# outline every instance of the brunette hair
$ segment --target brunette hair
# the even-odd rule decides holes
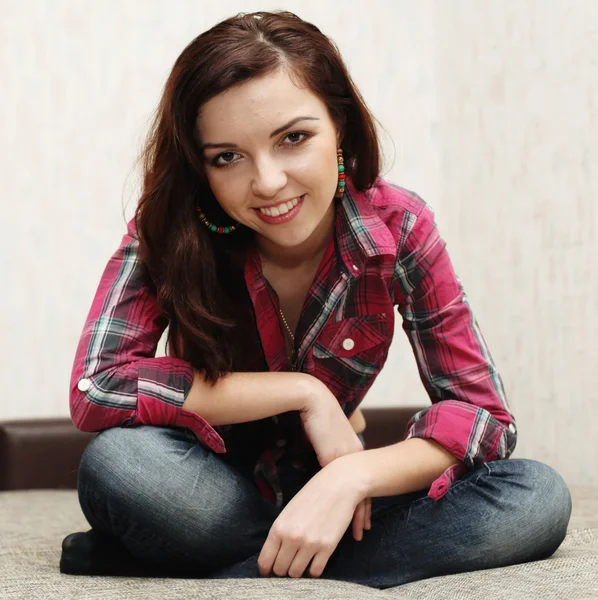
[[[282,68],[323,100],[333,121],[341,133],[346,174],[358,191],[371,187],[379,175],[380,150],[374,120],[346,68],[336,45],[315,26],[286,11],[242,13],[219,23],[190,42],[177,59],[168,78],[145,144],[138,160],[142,162],[142,191],[135,215],[140,259],[143,266],[145,285],[156,294],[159,305],[169,323],[167,354],[183,359],[204,372],[207,380],[213,383],[225,373],[242,370],[262,370],[264,366],[253,310],[243,276],[243,258],[252,238],[251,229],[241,226],[229,235],[215,235],[200,222],[196,209],[200,205],[210,221],[225,226],[228,218],[217,202],[207,181],[195,131],[198,112],[208,100],[233,86]]]

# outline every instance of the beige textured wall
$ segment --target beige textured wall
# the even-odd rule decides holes
[[[441,217],[452,251],[506,385],[519,425],[519,440],[515,455],[541,459],[560,470],[571,482],[598,481],[598,167],[598,3],[530,0],[523,2],[438,2],[435,14],[437,87],[441,159]]]
[[[570,483],[598,483],[598,349],[598,247],[598,2],[553,0],[352,1],[323,3],[317,0],[283,2],[284,7],[313,22],[336,40],[360,88],[383,127],[388,179],[416,191],[436,208],[437,220],[503,377],[521,434],[514,456],[540,459],[559,469]],[[0,24],[0,171],[2,179],[0,337],[2,399],[0,419],[67,415],[70,369],[78,337],[104,265],[117,246],[136,202],[137,179],[130,167],[170,67],[181,50],[196,34],[234,12],[280,8],[280,2],[240,0],[219,3],[148,0],[142,12],[133,0],[90,3],[34,0],[27,3],[3,3]],[[398,331],[387,365],[366,401],[366,405],[427,404],[411,352],[402,332]]]

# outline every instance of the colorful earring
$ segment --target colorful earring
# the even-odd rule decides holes
[[[335,198],[343,198],[346,183],[345,179],[346,179],[345,173],[344,164],[343,152],[341,148],[337,148],[338,172],[338,186],[337,190],[335,194]]]
[[[234,225],[225,227],[220,227],[213,224],[208,221],[204,213],[200,207],[197,207],[197,211],[200,219],[203,224],[211,231],[218,234],[230,234],[238,228],[238,223]]]

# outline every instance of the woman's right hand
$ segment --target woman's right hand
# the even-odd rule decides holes
[[[312,389],[306,400],[305,405],[299,412],[304,430],[310,441],[316,453],[319,464],[323,468],[337,458],[354,452],[363,451],[363,445],[352,426],[335,396],[330,391],[322,382],[314,378]]]
[[[336,398],[322,382],[314,378],[313,386],[304,406],[299,412],[304,430],[310,441],[316,453],[319,463],[322,468],[339,458],[345,455],[365,450],[363,445]],[[356,508],[352,522],[352,535],[359,542],[362,538],[364,529],[371,529],[371,519],[372,507],[371,498],[365,498]]]

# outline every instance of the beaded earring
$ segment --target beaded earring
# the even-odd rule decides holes
[[[201,222],[211,231],[218,234],[229,234],[235,231],[238,227],[238,223],[231,226],[221,227],[215,225],[208,221],[202,209],[198,205],[197,210]]]
[[[335,194],[335,198],[342,198],[344,194],[345,186],[346,185],[343,152],[341,148],[337,148],[338,172],[338,186],[337,190]]]

